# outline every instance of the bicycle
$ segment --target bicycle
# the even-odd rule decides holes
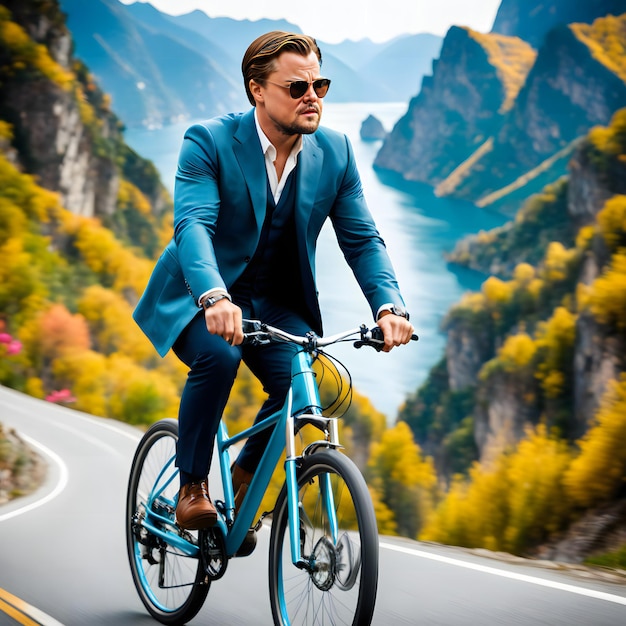
[[[219,520],[214,527],[199,531],[184,531],[174,522],[179,480],[175,460],[178,425],[175,419],[164,419],[152,425],[141,439],[133,459],[128,486],[126,514],[127,551],[134,583],[144,606],[155,619],[167,625],[185,624],[198,613],[207,597],[211,583],[224,575],[230,558],[246,555],[245,540],[250,528],[258,530],[266,517],[272,518],[269,554],[270,604],[275,625],[324,623],[370,625],[375,605],[378,580],[378,532],[373,506],[366,482],[353,461],[340,452],[337,417],[325,417],[313,364],[323,355],[332,363],[333,359],[322,348],[344,341],[352,341],[356,348],[367,345],[382,349],[381,328],[364,326],[323,339],[313,333],[297,336],[254,320],[244,320],[245,343],[260,345],[283,340],[300,346],[292,361],[292,383],[282,410],[231,438],[222,420],[216,439],[224,499],[215,501]],[[265,428],[274,430],[236,517],[231,472],[230,447]],[[256,517],[269,483],[284,452],[285,480],[273,510]],[[306,424],[321,430],[323,438],[314,440],[297,453],[296,436]]]

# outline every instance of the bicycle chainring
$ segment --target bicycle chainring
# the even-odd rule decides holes
[[[203,567],[206,574],[211,580],[218,580],[223,576],[227,568],[228,560],[223,537],[220,531],[213,528],[200,531],[200,548]]]

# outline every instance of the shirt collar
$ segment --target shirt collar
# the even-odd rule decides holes
[[[276,160],[276,149],[267,137],[261,127],[258,118],[256,106],[254,112],[254,116],[257,133],[261,144],[262,150],[264,155],[269,156],[272,162]],[[290,157],[295,157],[303,149],[303,144],[302,135],[300,134],[291,151]]]

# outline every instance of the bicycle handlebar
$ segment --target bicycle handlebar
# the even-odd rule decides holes
[[[384,342],[382,329],[376,325],[370,329],[364,324],[357,328],[326,337],[320,337],[312,331],[302,336],[289,333],[279,328],[265,324],[258,320],[243,320],[242,325],[244,333],[243,345],[264,345],[274,342],[285,341],[299,345],[307,351],[312,352],[329,345],[343,341],[352,341],[356,349],[365,346],[370,346],[380,352],[384,346]],[[410,339],[417,342],[418,336],[414,333]]]

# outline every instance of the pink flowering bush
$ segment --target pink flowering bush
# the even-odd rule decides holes
[[[6,346],[5,353],[7,356],[11,356],[16,355],[20,353],[22,349],[22,344],[19,340],[15,339],[8,333],[2,332],[0,335],[0,345]]]
[[[60,389],[52,392],[45,397],[45,400],[49,402],[63,404],[76,402],[76,398],[72,396],[71,390],[65,389]]]

